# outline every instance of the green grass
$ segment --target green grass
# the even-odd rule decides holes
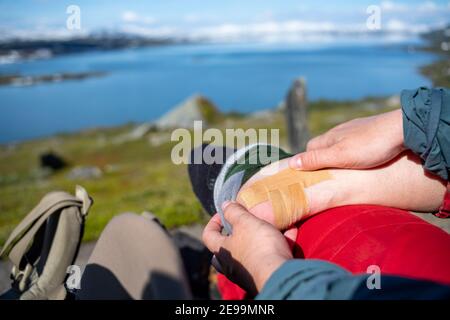
[[[115,142],[117,137],[130,130],[131,125],[114,128],[90,130],[78,133],[57,135],[49,138],[25,142],[14,146],[0,146],[0,245],[4,242],[14,227],[38,202],[48,192],[54,190],[63,190],[73,193],[76,184],[83,185],[95,201],[88,217],[84,240],[93,240],[97,238],[110,219],[121,212],[140,212],[147,210],[156,214],[168,228],[194,223],[205,223],[207,217],[191,190],[188,178],[186,165],[174,165],[170,159],[171,150],[175,143],[169,142],[156,146],[150,145],[148,137],[133,141],[119,143]],[[351,101],[341,102],[321,101],[311,104],[309,122],[312,135],[317,135],[339,123],[357,117],[365,116],[388,110],[386,108],[374,109],[363,107],[369,102],[380,102],[376,99],[367,99],[364,103]],[[280,128],[281,145],[285,145],[284,117],[280,112],[266,120],[230,114],[220,121],[215,121],[219,129],[232,128]],[[39,169],[39,154],[48,151],[52,151],[62,156],[69,164],[68,168],[50,175],[43,175]],[[76,181],[68,180],[67,175],[71,168],[78,165],[97,166],[103,171],[103,176],[98,179]],[[151,135],[157,135],[162,133],[152,132]]]

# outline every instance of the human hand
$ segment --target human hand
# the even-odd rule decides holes
[[[404,150],[403,141],[403,131],[402,114],[400,109],[379,115],[363,118],[355,119],[339,125],[333,128],[327,132],[309,141],[306,152],[301,153],[291,158],[288,165],[292,168],[302,170],[316,170],[324,168],[347,168],[352,169],[357,168],[361,169],[366,168],[371,168],[383,164],[392,159]]]
[[[220,263],[224,273],[228,278],[239,285],[250,293],[255,294],[261,290],[265,283],[274,271],[280,267],[284,262],[293,258],[290,248],[283,234],[268,223],[255,217],[239,204],[235,203],[226,203],[223,208],[225,217],[233,227],[233,233],[229,236],[222,235],[221,231],[223,227],[221,223],[220,216],[217,214],[213,216],[205,228],[203,234],[203,240],[208,249],[213,252]]]

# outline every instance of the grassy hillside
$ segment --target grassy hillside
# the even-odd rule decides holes
[[[423,35],[423,37],[426,41],[426,44],[423,50],[436,54],[437,60],[429,64],[421,67],[421,73],[432,81],[434,87],[445,87],[450,88],[450,34],[448,30],[450,30],[450,25],[445,28],[432,31]]]
[[[73,193],[76,183],[86,188],[95,201],[89,216],[84,240],[95,240],[109,220],[116,214],[127,211],[140,212],[147,210],[156,214],[168,228],[172,228],[180,225],[206,221],[207,217],[196,200],[190,188],[186,166],[173,164],[170,159],[171,149],[176,144],[170,141],[170,132],[153,132],[141,139],[130,141],[121,141],[117,138],[131,130],[132,125],[122,127],[90,130],[72,134],[63,134],[48,138],[11,145],[0,146],[0,245],[4,242],[13,228],[38,202],[47,192],[60,189]],[[320,101],[310,105],[310,130],[314,136],[339,123],[352,118],[380,113],[390,109],[384,99],[367,99],[363,101],[336,102]],[[228,115],[216,121],[218,128],[280,128],[281,144],[285,146],[284,116],[279,110],[270,116],[256,117],[241,115]],[[39,168],[39,155],[50,150],[62,156],[70,164],[67,168],[54,173],[49,173]],[[104,174],[100,178],[84,180],[71,180],[67,178],[68,171],[77,166],[95,166],[101,169]]]

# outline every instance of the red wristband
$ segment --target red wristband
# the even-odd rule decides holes
[[[435,215],[436,216],[440,218],[450,218],[450,182],[448,183],[447,184],[447,189],[444,198],[443,202],[439,210]]]

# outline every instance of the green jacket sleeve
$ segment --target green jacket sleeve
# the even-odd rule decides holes
[[[425,169],[439,176],[445,180],[449,181],[450,157],[450,90],[445,88],[430,89],[422,87],[415,90],[404,90],[401,94],[401,102],[403,115],[403,119],[404,145],[422,158]]]
[[[266,283],[264,287],[256,298],[260,300],[320,300],[351,299],[353,294],[362,282],[366,281],[366,277],[359,276],[355,276],[338,266],[325,261],[309,259],[294,259],[286,262],[279,268],[275,271]]]
[[[353,275],[339,266],[325,261],[309,259],[294,259],[286,262],[272,274],[259,294],[255,299],[264,300],[304,300],[308,299],[321,300],[409,300],[450,300],[450,286],[423,280],[378,274],[378,280],[375,280],[374,275],[366,274]]]

